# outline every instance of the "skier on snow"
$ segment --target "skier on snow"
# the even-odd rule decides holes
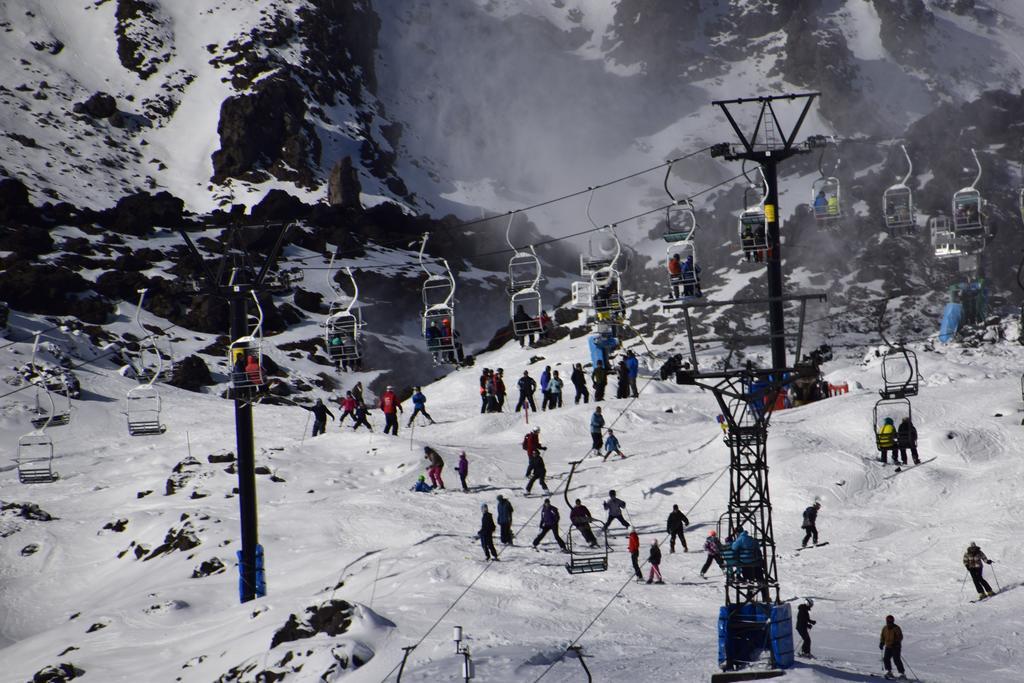
[[[338,420],[339,424],[340,428],[346,417],[351,417],[354,424],[356,420],[355,411],[358,405],[351,391],[347,391],[345,397],[339,401],[342,413]]]
[[[643,580],[643,576],[639,564],[639,537],[634,527],[630,527],[630,532],[628,538],[627,548],[631,558],[632,566],[638,582]]]
[[[367,419],[368,415],[368,410],[364,403],[358,403],[355,409],[353,431],[357,431],[360,426],[366,426],[369,431],[374,431]]]
[[[385,423],[384,434],[391,433],[396,437],[398,434],[398,423],[397,414],[404,411],[394,391],[392,386],[389,385],[380,400],[379,406],[385,416]]]
[[[700,572],[700,575],[703,579],[713,560],[717,563],[720,569],[724,572],[724,562],[722,557],[721,546],[717,537],[717,532],[711,529],[704,544],[704,549],[707,554],[706,560]]]
[[[546,466],[544,461],[539,452],[535,452],[530,459],[530,464],[529,468],[530,476],[525,489],[527,494],[530,493],[535,482],[539,482],[540,486],[547,493],[549,490],[545,480],[546,474]]]
[[[314,418],[312,436],[315,437],[321,434],[325,433],[327,417],[330,416],[332,421],[336,418],[326,406],[321,399],[317,398],[315,405],[311,408],[304,408],[314,414]]]
[[[493,539],[493,535],[496,527],[494,520],[485,503],[481,503],[481,509],[482,513],[481,522],[481,526],[478,535],[481,545],[485,553],[485,559],[488,560],[498,561],[498,554],[494,546]]]
[[[677,536],[681,542],[683,548],[683,552],[688,552],[687,543],[684,534],[685,526],[689,524],[689,520],[679,509],[678,505],[674,503],[672,511],[668,516],[666,530],[670,537],[670,553],[675,553],[675,547]]]
[[[567,548],[558,531],[558,526],[560,515],[558,509],[552,505],[550,499],[545,499],[542,507],[541,514],[540,527],[541,531],[532,543],[534,549],[536,550],[539,544],[546,534],[550,531],[553,535],[558,544],[564,552]]]
[[[426,477],[423,475],[419,475],[417,482],[410,489],[415,492],[425,492],[429,493],[432,492],[432,488],[425,481]]]
[[[897,442],[899,449],[899,455],[903,465],[908,464],[907,457],[907,450],[910,450],[913,461],[915,465],[920,464],[920,459],[917,448],[917,431],[910,417],[904,417],[901,422],[897,430]]]
[[[983,569],[983,564],[992,564],[992,560],[988,559],[976,543],[971,542],[963,557],[963,563],[970,575],[980,599],[993,596],[994,594],[989,583],[982,577]]]
[[[802,640],[799,654],[806,656],[811,656],[811,639],[809,635],[809,631],[817,621],[810,619],[810,610],[813,606],[813,602],[809,597],[806,602],[798,606],[796,629],[797,633],[801,636]]]
[[[821,506],[820,502],[815,501],[813,505],[806,508],[803,513],[802,528],[807,530],[802,542],[802,547],[806,547],[809,540],[813,539],[813,544],[818,545],[818,532],[816,526],[816,520],[818,512]]]
[[[497,521],[500,531],[500,540],[505,545],[513,545],[513,536],[511,532],[513,508],[509,500],[503,497],[500,493],[497,497]]]
[[[647,584],[655,583],[660,584],[664,583],[660,570],[661,556],[661,552],[657,539],[653,539],[650,549],[648,561],[650,565],[650,569]],[[656,576],[657,580],[653,581]]]
[[[537,386],[535,381],[529,375],[529,371],[524,371],[522,376],[518,381],[519,397],[515,411],[518,412],[528,405],[530,411],[536,412],[536,405],[534,400],[534,396]]]
[[[570,378],[575,390],[575,404],[579,404],[581,397],[586,405],[589,401],[589,392],[586,385],[586,379],[585,374],[582,368],[582,364],[577,363],[574,367]]]
[[[885,678],[893,679],[892,670],[892,663],[894,659],[901,680],[906,678],[901,657],[901,649],[903,637],[901,629],[895,622],[894,616],[888,615],[885,619],[886,623],[881,631],[879,649],[883,651],[883,664],[886,670]]]
[[[464,492],[470,492],[466,481],[466,477],[468,473],[468,460],[465,451],[462,451],[457,465],[456,470],[460,478],[462,488]]]
[[[592,549],[598,546],[597,540],[591,529],[590,524],[594,521],[588,508],[582,504],[580,499],[576,499],[574,507],[570,510],[570,522],[577,528],[584,539]]]
[[[522,448],[526,451],[528,459],[528,467],[525,476],[530,477],[533,466],[533,456],[542,450],[546,450],[546,447],[542,446],[539,439],[540,428],[536,427],[524,437],[522,444]]]
[[[606,461],[609,456],[614,453],[618,454],[623,460],[626,456],[621,452],[619,442],[612,429],[609,429],[607,437],[604,443],[605,454],[602,461]]]
[[[413,422],[418,414],[421,414],[429,420],[431,425],[436,423],[425,408],[426,398],[422,392],[421,387],[417,386],[414,393],[411,398],[414,408],[414,410],[407,423],[407,427],[411,427]]]
[[[610,490],[608,500],[603,502],[603,506],[608,512],[608,517],[602,528],[606,530],[613,520],[617,520],[625,527],[629,528],[630,524],[624,519],[622,514],[627,503],[617,498],[615,490]]]
[[[603,400],[607,382],[607,370],[601,360],[597,360],[592,375],[592,381],[594,389],[594,398],[595,402],[599,402]]]
[[[605,423],[602,413],[601,406],[596,406],[590,420],[590,431],[592,438],[592,449],[599,454],[602,446],[602,429]]]
[[[549,405],[550,396],[548,390],[551,378],[551,366],[546,366],[539,379],[539,383],[542,395],[541,411],[546,410]]]
[[[625,361],[627,369],[629,390],[634,398],[638,398],[637,380],[639,369],[639,361],[632,350],[629,350]]]
[[[424,449],[425,454],[424,458],[428,461],[428,466],[427,473],[431,482],[431,488],[437,488],[444,489],[445,487],[441,476],[441,472],[444,466],[444,462],[439,453],[427,445]]]

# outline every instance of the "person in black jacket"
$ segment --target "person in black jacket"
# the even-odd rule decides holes
[[[549,490],[545,480],[546,474],[546,466],[544,461],[539,452],[530,457],[529,476],[530,477],[526,486],[526,493],[530,493],[535,482],[539,482],[540,486],[547,493]]]
[[[586,385],[586,376],[582,368],[582,364],[578,363],[574,367],[570,378],[575,390],[575,404],[579,404],[581,397],[585,404],[589,403],[589,391]]]
[[[315,437],[321,434],[325,433],[327,417],[330,416],[332,421],[336,418],[326,406],[321,399],[317,398],[315,405],[311,408],[305,409],[313,413],[314,417],[312,436]]]
[[[688,548],[684,533],[685,526],[688,525],[689,521],[685,514],[680,511],[678,505],[674,503],[672,512],[668,515],[666,532],[670,534],[670,553],[674,553],[677,536],[681,542],[683,548],[683,552],[688,552]]]
[[[515,411],[518,412],[528,405],[530,410],[536,413],[536,405],[534,399],[534,395],[537,386],[535,381],[529,375],[528,371],[524,371],[523,376],[518,380],[519,398]]]
[[[482,517],[481,520],[481,527],[478,534],[482,547],[485,553],[485,559],[488,560],[498,561],[498,555],[493,542],[493,535],[496,528],[494,520],[486,504],[481,504]]]
[[[810,610],[813,605],[813,601],[808,597],[807,602],[799,605],[796,624],[796,630],[801,637],[802,641],[799,654],[805,656],[811,656],[811,639],[809,635],[809,631],[816,622],[810,618]]]
[[[897,434],[898,455],[904,465],[908,464],[907,457],[907,450],[910,450],[914,464],[920,464],[920,459],[917,448],[917,431],[910,417],[904,417],[898,427]]]
[[[617,376],[616,397],[620,399],[629,397],[629,371],[625,359],[621,359],[617,367]]]
[[[582,504],[581,499],[576,499],[574,507],[570,510],[570,521],[579,532],[591,548],[598,547],[597,540],[590,526],[590,524],[594,521],[588,508]]]
[[[512,517],[514,510],[509,500],[500,494],[497,497],[497,520],[500,531],[500,539],[503,545],[513,545],[512,521]]]
[[[815,503],[807,508],[803,511],[802,527],[806,532],[802,542],[802,547],[806,547],[809,540],[813,539],[813,544],[818,545],[818,532],[816,528],[816,518],[821,505],[817,500]]]

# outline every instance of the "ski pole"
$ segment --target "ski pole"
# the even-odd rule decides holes
[[[961,598],[963,593],[968,575],[968,574],[965,569],[965,573],[964,578],[962,582],[961,589]]]
[[[304,441],[309,422],[310,417],[311,413],[307,411],[307,419],[303,428],[302,436],[300,442],[300,446],[304,444]]]
[[[993,578],[996,584],[997,590],[997,592],[1001,591],[998,580],[994,568],[992,568],[992,564],[990,562],[990,566],[992,572]]]
[[[903,662],[915,680],[919,680],[916,674],[911,666],[905,657],[901,657]]]

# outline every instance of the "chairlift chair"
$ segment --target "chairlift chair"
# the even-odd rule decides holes
[[[161,398],[156,388],[151,385],[142,385],[129,390],[126,397],[126,412],[129,435],[133,436],[154,435],[163,434],[167,428],[161,422]]]
[[[894,399],[918,395],[919,385],[918,360],[914,352],[902,346],[891,347],[885,351],[882,358],[881,369],[883,385],[879,392],[883,399]]]
[[[31,419],[31,423],[34,428],[41,428],[45,426],[64,426],[70,424],[72,405],[68,387],[64,382],[63,399],[61,409],[57,410],[54,393],[60,396],[60,392],[54,392],[49,389],[44,381],[41,388],[37,384],[34,413],[37,416]],[[50,413],[44,408],[40,399],[44,391],[47,395],[51,408]]]
[[[569,556],[569,560],[565,565],[566,571],[571,575],[602,572],[607,571],[608,565],[609,549],[607,535],[607,529],[604,529],[604,542],[599,544],[598,548],[591,548],[582,537],[582,532],[570,523],[566,539]]]
[[[666,242],[679,242],[691,239],[697,226],[693,203],[687,198],[679,199],[670,191],[669,180],[674,162],[670,162],[667,167],[664,182],[664,188],[672,203],[666,207],[666,229],[663,237]]]
[[[957,238],[965,237],[969,238],[984,236],[984,205],[980,192],[976,187],[982,175],[982,168],[975,150],[971,149],[978,171],[972,184],[959,190],[954,193],[952,202],[953,214],[953,228]]]
[[[812,204],[815,218],[822,223],[834,221],[842,217],[840,201],[840,184],[838,178],[832,176],[824,177],[815,180],[812,185]]]
[[[679,274],[668,273],[668,281],[672,299],[682,299],[687,300],[702,297],[703,293],[700,285],[699,266],[695,244],[691,239],[681,242],[669,244],[666,249],[669,262],[679,255],[680,270]]]
[[[257,314],[252,333],[241,337],[231,342],[228,349],[228,361],[232,390],[251,391],[264,385],[265,381],[263,370],[262,345],[262,331],[263,313],[255,292],[251,293],[256,306]],[[255,362],[256,368],[247,370],[246,367],[253,368],[250,359]]]
[[[959,248],[951,220],[943,214],[939,214],[929,219],[928,224],[932,246],[936,258],[941,259],[957,258],[964,252]]]
[[[912,422],[912,410],[910,401],[906,398],[883,398],[877,401],[873,409],[873,419],[874,435],[876,448],[880,451],[887,447],[883,446],[879,432],[886,418],[891,418],[897,431],[903,419],[908,417]],[[894,431],[893,437],[893,444],[897,443],[897,435]]]
[[[912,193],[907,183],[912,175],[913,168],[911,160],[904,145],[900,146],[908,165],[907,174],[897,183],[886,189],[883,195],[883,213],[887,229],[894,233],[900,232],[909,233],[913,231],[916,226],[915,214]]]
[[[352,284],[353,294],[349,297],[338,287],[332,275],[335,257],[332,255],[328,271],[328,284],[335,293],[335,298],[331,303],[324,325],[324,344],[331,361],[343,367],[357,363],[361,358],[362,345],[361,334],[362,325],[361,308],[357,306],[359,292],[358,285],[349,267],[345,269]]]
[[[621,285],[617,271],[610,267],[606,267],[597,271],[591,275],[592,306],[596,316],[601,317],[603,313],[608,317],[623,317],[623,303],[621,295]]]
[[[54,447],[52,439],[43,432],[37,432],[20,437],[18,443],[17,462],[19,481],[24,484],[37,483],[52,483],[60,477],[52,468],[54,453]]]
[[[573,307],[584,309],[590,309],[593,305],[593,289],[591,281],[576,281],[571,284],[571,302]]]
[[[510,315],[512,322],[514,336],[518,338],[541,333],[542,329],[541,315],[542,311],[542,299],[540,294],[536,289],[528,288],[515,292],[512,296],[510,302]],[[516,317],[521,306],[527,317]]]

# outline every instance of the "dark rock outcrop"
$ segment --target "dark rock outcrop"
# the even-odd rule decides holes
[[[191,391],[200,391],[202,387],[213,385],[214,381],[204,360],[198,356],[190,355],[175,364],[172,376],[169,382],[172,386]]]
[[[104,92],[100,91],[93,94],[84,102],[74,105],[73,110],[77,113],[84,114],[95,119],[106,119],[114,115],[118,110],[116,101],[114,97]]]
[[[30,683],[61,683],[75,679],[85,675],[86,671],[70,663],[60,663],[56,665],[49,665],[41,669],[35,673]]]
[[[361,208],[360,196],[361,186],[357,172],[352,163],[351,157],[346,156],[332,167],[328,183],[328,203],[333,206],[340,206],[344,208]]]

